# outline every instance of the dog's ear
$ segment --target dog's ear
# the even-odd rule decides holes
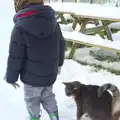
[[[81,83],[79,81],[75,81],[73,82],[74,88],[74,90],[76,90],[80,89]]]
[[[65,86],[69,86],[71,84],[68,82],[62,82]]]

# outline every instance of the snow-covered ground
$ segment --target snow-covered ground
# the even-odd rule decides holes
[[[98,48],[95,47],[89,48],[84,47],[84,48],[77,49],[73,57],[74,60],[79,62],[80,63],[81,63],[93,66],[100,66],[105,69],[109,69],[107,70],[112,69],[114,71],[119,71],[120,73],[120,59],[118,55],[117,56],[115,51],[109,51],[108,49],[108,51]],[[67,58],[69,54],[70,50],[69,48],[66,52],[65,57]],[[102,58],[99,58],[100,57]]]
[[[96,84],[100,85],[106,82],[111,82],[120,87],[120,80],[119,82],[120,77],[112,74],[105,71],[100,70],[102,71],[95,72],[91,70],[91,67],[87,66],[83,66],[72,60],[65,60],[64,66],[63,66],[61,74],[58,78],[54,86],[54,91],[56,94],[56,98],[58,102],[60,118],[62,120],[66,119],[67,120],[75,120],[76,111],[76,107],[74,102],[72,98],[69,98],[65,96],[64,91],[64,85],[61,83],[64,81],[70,81],[77,80],[83,83],[88,84]],[[0,83],[1,87],[0,92],[1,96],[0,103],[1,110],[0,108],[1,118],[1,119],[8,120],[28,120],[28,115],[26,110],[24,101],[23,97],[23,87],[22,83],[19,82],[21,86],[20,89],[18,89],[16,90],[9,85],[7,84],[1,79]],[[43,111],[42,118],[40,119],[45,120],[49,119],[45,111]],[[3,75],[2,73],[1,76]]]
[[[12,30],[13,24],[12,18],[14,14],[14,11],[11,2],[3,2],[0,0],[0,9],[2,16],[0,19],[0,28],[1,32],[0,36],[1,40],[0,45],[0,97],[0,119],[3,120],[28,120],[28,116],[25,105],[24,101],[23,90],[23,85],[19,80],[19,83],[21,87],[20,88],[16,90],[9,85],[3,80],[5,72],[7,59],[9,42],[11,30]],[[57,98],[59,108],[60,120],[75,120],[76,112],[76,107],[74,102],[72,98],[69,98],[65,96],[64,91],[64,85],[61,83],[64,81],[70,81],[77,80],[83,83],[88,84],[96,84],[100,85],[106,82],[110,82],[113,83],[119,87],[120,87],[120,77],[103,70],[97,71],[98,72],[93,71],[93,68],[86,66],[81,65],[76,62],[72,60],[65,60],[64,64],[62,68],[61,75],[59,75],[56,82],[54,86],[54,91],[56,95],[56,100]],[[44,110],[42,116],[41,120],[49,120],[49,119],[45,111]]]

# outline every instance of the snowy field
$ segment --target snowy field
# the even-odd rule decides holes
[[[1,95],[0,104],[0,120],[29,120],[28,117],[28,115],[25,106],[23,95],[23,86],[21,82],[19,80],[19,83],[21,87],[20,88],[16,90],[14,89],[3,80],[5,72],[8,53],[9,40],[12,27],[13,27],[13,23],[12,18],[14,14],[14,9],[13,11],[12,3],[7,1],[6,3],[1,2],[1,0],[0,1],[0,9],[2,16],[0,19],[1,34],[0,35],[1,40],[0,45],[0,97]],[[64,85],[61,83],[64,81],[70,81],[77,80],[83,83],[88,84],[96,84],[100,85],[107,82],[113,83],[119,87],[120,87],[120,76],[117,76],[106,71],[101,70],[96,72],[90,67],[81,65],[76,62],[72,60],[65,60],[61,73],[61,75],[59,75],[56,82],[54,86],[54,91],[56,95],[56,100],[57,98],[59,108],[60,120],[75,120],[76,111],[76,107],[74,102],[72,98],[69,98],[65,96],[64,91]],[[45,111],[43,111],[41,120],[49,120],[49,119]]]

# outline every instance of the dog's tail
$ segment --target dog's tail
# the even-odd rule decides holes
[[[118,87],[112,84],[108,83],[104,84],[98,88],[97,94],[99,98],[103,93],[104,91],[109,90],[112,92],[113,101],[112,102],[112,114],[114,114],[119,111],[120,111],[120,92]]]
[[[103,93],[104,91],[109,90],[112,92],[114,98],[115,97],[116,98],[120,93],[118,87],[112,84],[108,83],[104,84],[98,88],[97,94],[99,98]]]

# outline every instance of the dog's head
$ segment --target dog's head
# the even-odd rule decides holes
[[[75,81],[71,82],[63,82],[63,83],[65,86],[65,94],[68,96],[73,96],[75,92],[76,91],[80,89],[81,83],[78,81]]]

